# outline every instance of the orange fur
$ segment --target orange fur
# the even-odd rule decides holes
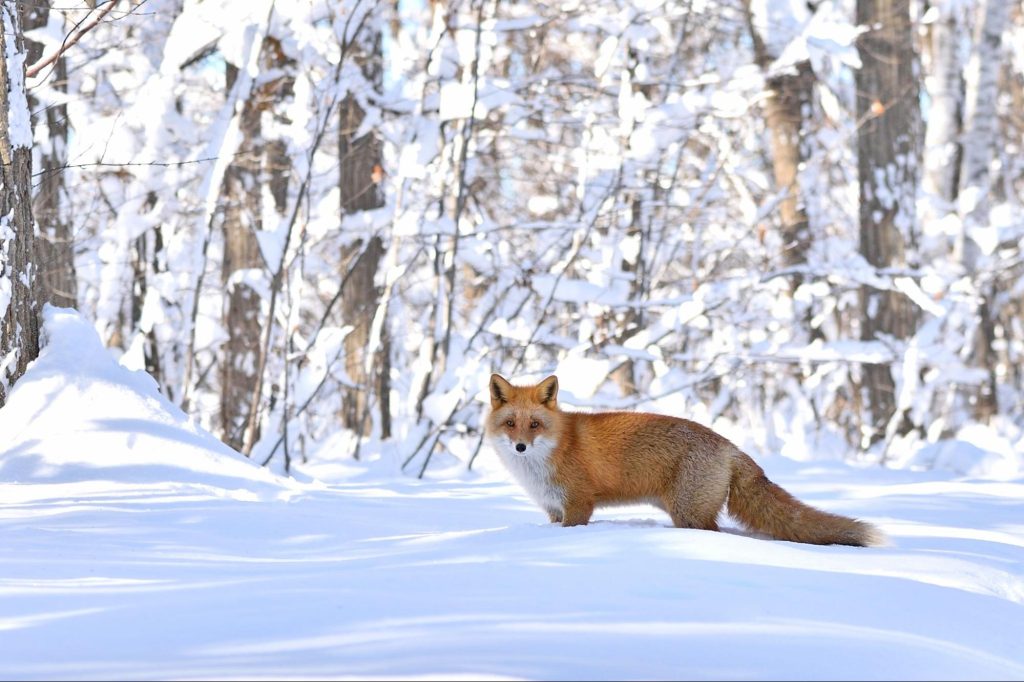
[[[762,469],[724,437],[695,422],[671,416],[636,412],[577,413],[560,411],[557,402],[558,381],[554,375],[532,386],[515,386],[495,373],[490,380],[491,410],[486,422],[486,435],[505,465],[555,522],[567,526],[587,524],[596,506],[649,502],[668,512],[676,527],[718,530],[717,518],[723,507],[746,527],[777,539],[817,544],[875,545],[885,543],[884,535],[868,523],[819,510],[801,502],[766,478]]]

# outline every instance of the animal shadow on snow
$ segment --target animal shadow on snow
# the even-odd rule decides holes
[[[702,533],[712,533],[716,531],[707,531],[696,529],[683,529],[677,528],[667,519],[663,520],[656,518],[643,518],[638,517],[627,519],[592,519],[584,528],[593,527],[625,529],[634,528],[660,528],[670,531],[698,531]],[[718,532],[736,536],[764,540],[775,540],[771,537],[738,527],[721,525]],[[540,524],[562,528],[559,523]],[[564,530],[572,530],[571,527]]]

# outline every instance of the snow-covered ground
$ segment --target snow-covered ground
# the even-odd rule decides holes
[[[923,473],[759,457],[771,477],[809,503],[879,523],[895,544],[879,549],[810,546],[752,538],[738,531],[715,533],[672,529],[665,514],[647,506],[600,511],[590,526],[567,529],[551,525],[497,466],[491,453],[481,455],[482,472],[420,481],[394,474],[398,464],[386,460],[332,469],[334,481],[282,479],[226,448],[165,401],[145,374],[127,371],[111,360],[88,324],[72,312],[47,310],[47,347],[0,412],[0,673],[3,679],[303,678],[756,679],[1024,679],[1024,479],[971,479],[937,471]]]

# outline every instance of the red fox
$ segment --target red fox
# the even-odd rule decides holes
[[[807,543],[870,546],[888,544],[885,535],[871,524],[807,506],[765,476],[763,469],[727,439],[699,423],[671,416],[636,412],[581,413],[560,411],[557,401],[558,379],[551,375],[536,385],[516,386],[495,373],[490,378],[491,411],[486,422],[486,436],[507,468],[554,522],[569,526],[587,524],[596,506],[648,502],[668,512],[675,527],[718,530],[717,518],[723,507],[749,529],[776,539]]]

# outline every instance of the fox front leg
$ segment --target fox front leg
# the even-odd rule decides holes
[[[567,527],[581,525],[586,525],[589,521],[594,510],[594,501],[587,499],[574,499],[570,498],[566,503],[562,520],[563,527]]]
[[[548,516],[551,523],[561,523],[563,519],[563,515],[561,511],[557,509],[553,508],[548,508],[544,510],[546,511]]]

